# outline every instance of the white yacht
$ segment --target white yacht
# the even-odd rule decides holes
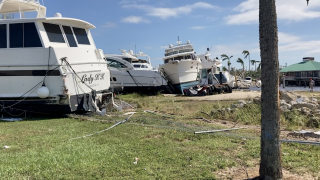
[[[163,74],[168,81],[175,89],[179,93],[183,94],[183,90],[194,86],[199,84],[200,72],[202,68],[202,64],[200,58],[195,56],[195,52],[193,46],[188,40],[186,44],[182,44],[179,40],[177,45],[169,45],[169,48],[165,50],[164,64],[160,65],[159,69]]]
[[[46,17],[46,7],[34,0],[0,0],[0,58],[0,85],[0,106],[1,112],[8,112],[14,110],[22,112],[31,111],[35,112],[66,113],[77,111],[99,111],[102,106],[99,106],[113,97],[109,91],[110,85],[110,72],[104,59],[102,50],[97,50],[89,29],[96,28],[91,24],[82,20],[62,17],[61,13],[57,13],[52,17]],[[28,17],[35,14],[35,17],[31,18]]]
[[[139,52],[139,54],[133,54],[133,51],[131,49],[128,53],[126,50],[121,50],[122,54],[120,55],[109,54],[105,54],[105,58],[107,61],[111,75],[111,85],[115,92],[124,92],[128,93],[133,92],[141,92],[152,93],[160,91],[164,91],[167,90],[167,83],[160,73],[151,66],[150,57],[142,52]]]
[[[235,85],[235,77],[231,75],[230,74],[228,71],[220,71],[222,64],[222,60],[220,60],[217,56],[215,59],[211,59],[210,56],[210,50],[211,49],[207,48],[207,52],[198,56],[200,58],[202,65],[200,85],[215,85],[220,83],[221,84],[228,84],[232,89]]]

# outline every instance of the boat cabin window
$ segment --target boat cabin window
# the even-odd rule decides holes
[[[164,60],[165,64],[169,63],[170,60],[173,60],[173,58],[168,59]]]
[[[130,58],[121,58],[124,60],[130,63],[132,63],[132,59]]]
[[[37,28],[36,27],[34,23],[17,23],[15,24],[10,24],[9,27],[9,34],[10,48],[14,48],[33,47],[42,47],[42,43],[41,43]]]
[[[7,48],[7,25],[5,24],[0,24],[0,48]]]
[[[85,29],[79,28],[77,28],[73,27],[73,30],[78,42],[78,44],[90,45],[90,43]]]
[[[66,36],[68,42],[70,47],[77,47],[77,44],[74,37],[73,33],[71,29],[71,27],[67,26],[62,26]]]
[[[145,65],[141,65],[141,68],[149,68]]]
[[[207,69],[202,69],[201,77],[202,79],[206,79],[207,77]]]
[[[141,65],[134,65],[134,68],[140,68]]]
[[[185,59],[185,57],[183,56],[177,56],[179,57],[174,57],[174,60],[179,60],[179,61],[183,59]]]
[[[63,37],[62,32],[59,25],[46,23],[43,23],[44,27],[46,31],[50,42],[65,43],[65,41]]]
[[[117,61],[111,59],[107,59],[107,62],[109,67],[118,68],[126,68],[128,67],[124,65],[124,64]]]

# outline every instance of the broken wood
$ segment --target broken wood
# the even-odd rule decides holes
[[[211,120],[210,120],[200,117],[201,118],[197,118],[195,119],[200,119],[205,122],[210,123],[211,123]]]

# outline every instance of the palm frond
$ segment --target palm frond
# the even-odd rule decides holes
[[[250,61],[252,65],[253,65],[258,61],[252,60]]]
[[[247,50],[245,50],[241,53],[243,54],[245,59],[247,59],[248,56],[250,56],[250,52]]]
[[[261,69],[261,63],[258,64],[260,65],[256,68],[259,70]]]
[[[224,66],[222,67],[223,71],[227,71],[227,68]]]
[[[223,61],[228,60],[229,60],[229,58],[226,54],[222,54],[221,57]]]
[[[242,64],[243,65],[244,65],[244,61],[240,58],[238,58],[237,62]]]

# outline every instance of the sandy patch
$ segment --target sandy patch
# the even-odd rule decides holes
[[[205,96],[187,97],[186,98],[190,100],[194,100],[209,101],[214,101],[231,100],[242,100],[250,98],[254,98],[258,96],[260,97],[261,96],[261,92],[257,91],[235,91],[231,93],[221,94],[220,94]]]

